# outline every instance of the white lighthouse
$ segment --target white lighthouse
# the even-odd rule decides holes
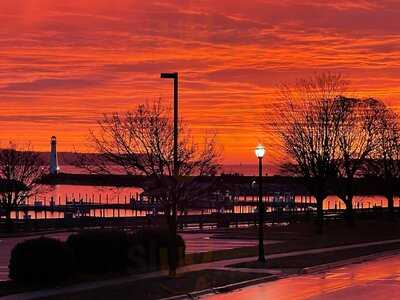
[[[50,174],[55,175],[57,174],[59,170],[57,154],[57,145],[56,138],[57,137],[53,136],[51,138],[51,145],[50,164]]]

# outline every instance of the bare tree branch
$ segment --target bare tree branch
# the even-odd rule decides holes
[[[44,168],[44,163],[41,159],[39,153],[34,152],[30,144],[20,145],[11,142],[7,148],[0,149],[0,207],[5,210],[8,221],[11,222],[11,212],[23,203],[27,198],[42,192],[42,187],[39,183],[46,172]]]
[[[348,83],[340,74],[324,73],[309,78],[298,80],[295,86],[283,85],[279,88],[281,105],[277,107],[276,116],[280,118],[271,123],[266,122],[266,130],[269,131],[272,124],[273,131],[281,138],[284,150],[289,155],[289,162],[283,166],[284,170],[294,175],[298,175],[304,178],[304,182],[310,193],[317,199],[318,223],[322,226],[323,218],[323,201],[328,195],[328,185],[330,180],[337,176],[337,166],[339,138],[339,131],[342,115],[337,113],[337,105],[336,101],[346,90]]]

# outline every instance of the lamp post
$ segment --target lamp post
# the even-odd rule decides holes
[[[178,74],[179,73],[176,72],[172,73],[161,73],[160,76],[162,78],[173,79],[174,81],[174,103],[173,107],[174,113],[174,135],[173,156],[173,170],[174,176],[178,176]]]
[[[263,177],[262,172],[262,160],[265,154],[265,147],[261,144],[256,147],[255,152],[256,155],[259,161],[259,191],[258,212],[259,216],[258,233],[258,238],[259,242],[258,249],[259,247],[258,254],[258,261],[261,262],[265,262],[264,245],[264,207],[262,199],[263,195],[262,178]]]
[[[176,181],[179,174],[178,157],[178,72],[172,73],[161,73],[160,76],[161,78],[172,79],[174,80],[174,102],[173,106],[174,114],[174,126],[173,139],[174,137],[173,146],[173,175]],[[177,202],[175,190],[172,194],[172,215],[169,223],[170,231],[172,235],[172,245],[176,246],[177,242]],[[176,247],[171,247],[173,252],[169,260],[169,270],[170,276],[175,277],[176,273],[177,266],[178,260],[176,251]]]

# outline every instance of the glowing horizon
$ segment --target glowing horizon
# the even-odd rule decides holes
[[[48,151],[51,135],[57,135],[59,151],[72,151],[74,147],[83,149],[87,132],[104,113],[130,110],[140,103],[160,97],[171,104],[172,88],[171,82],[160,79],[160,72],[180,72],[180,102],[181,116],[189,123],[195,134],[215,129],[224,151],[224,161],[228,163],[255,163],[254,149],[260,141],[266,145],[266,159],[281,160],[279,149],[269,136],[261,132],[259,122],[265,106],[272,109],[274,105],[276,86],[282,82],[292,82],[297,78],[328,70],[343,73],[351,82],[352,91],[362,96],[373,96],[383,99],[398,110],[400,101],[400,23],[398,19],[400,3],[393,1],[356,1],[343,0],[328,4],[324,1],[305,0],[300,4],[294,0],[216,1],[181,1],[85,0],[63,3],[51,0],[2,0],[0,4],[0,19],[3,25],[0,32],[0,142],[31,140],[35,150]]]

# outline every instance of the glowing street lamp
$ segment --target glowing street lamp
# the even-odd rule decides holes
[[[264,157],[265,153],[265,147],[263,145],[259,144],[256,148],[255,151],[255,155],[256,153],[257,158],[262,159]]]
[[[258,261],[261,262],[265,262],[264,245],[264,205],[262,200],[263,196],[262,177],[262,160],[265,154],[265,147],[261,144],[256,147],[255,152],[257,159],[258,157],[259,163],[259,191],[258,212],[259,216],[258,233],[258,238],[259,242],[258,249],[259,247],[258,254]]]

